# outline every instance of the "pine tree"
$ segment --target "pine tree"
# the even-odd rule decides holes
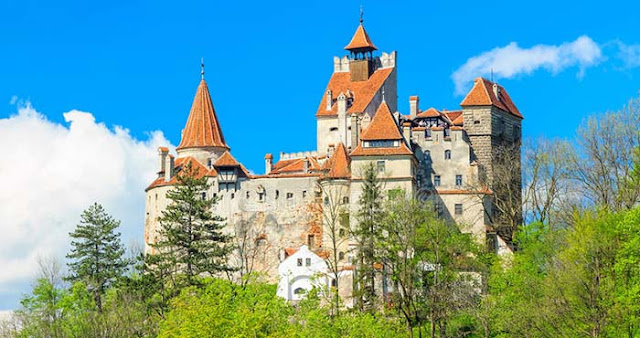
[[[359,200],[359,209],[357,213],[357,224],[353,231],[353,235],[357,242],[356,253],[357,260],[356,299],[360,310],[367,310],[372,309],[375,305],[376,298],[375,285],[375,245],[376,241],[379,236],[379,228],[384,213],[381,206],[382,200],[382,191],[380,183],[377,176],[377,169],[372,162],[363,168],[363,187],[362,194]]]
[[[102,298],[108,288],[116,279],[122,275],[128,264],[123,257],[125,251],[120,239],[120,233],[114,231],[120,225],[119,221],[113,219],[100,204],[95,203],[82,213],[80,222],[74,232],[70,233],[72,250],[66,257],[72,260],[68,265],[72,274],[65,279],[71,282],[81,281],[85,283],[92,294],[98,310],[102,312]]]
[[[159,219],[160,226],[158,242],[149,245],[155,250],[152,255],[147,255],[146,261],[147,270],[159,281],[163,289],[168,285],[164,282],[168,281],[174,292],[185,286],[199,285],[199,276],[213,276],[219,273],[233,270],[227,265],[227,257],[231,250],[230,237],[222,231],[225,226],[224,218],[214,214],[210,211],[217,201],[217,198],[207,198],[206,194],[211,186],[207,181],[206,177],[198,175],[198,170],[188,163],[177,176],[178,184],[171,190],[167,192],[167,198],[171,201]]]

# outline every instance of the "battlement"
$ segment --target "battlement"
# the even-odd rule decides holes
[[[279,160],[285,160],[301,158],[308,157],[317,157],[319,152],[315,151],[304,151],[302,152],[296,152],[288,153],[280,152],[280,155]]]
[[[388,53],[382,52],[380,56],[374,57],[373,61],[374,65],[374,69],[385,68],[391,68],[396,66],[397,52],[393,51],[394,52]],[[342,57],[334,56],[334,72],[350,72],[350,64],[351,60],[346,55]]]

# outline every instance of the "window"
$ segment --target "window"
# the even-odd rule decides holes
[[[430,138],[432,137],[432,133],[431,129],[427,128],[426,130],[425,128],[425,136],[426,138]]]
[[[444,136],[445,138],[449,138],[450,136],[450,130],[449,128],[445,128],[444,131]]]
[[[462,186],[462,175],[456,175],[455,181],[455,185],[458,186]]]
[[[213,162],[211,158],[209,158],[207,162],[207,164],[208,168],[212,168]]]
[[[311,249],[312,248],[315,246],[315,235],[311,234],[312,235],[308,235],[308,245]]]
[[[377,171],[380,172],[384,172],[385,170],[385,161],[377,161],[376,165],[377,167]]]
[[[276,190],[275,193],[275,199],[278,199],[279,197],[279,190]]]
[[[342,199],[343,204],[348,204],[349,202],[349,197],[343,197],[343,201]]]
[[[462,215],[463,211],[462,204],[455,204],[455,214],[458,215]]]
[[[338,131],[338,127],[334,127],[330,128],[330,130],[331,132],[336,131]]]
[[[201,198],[203,201],[206,200],[206,192],[202,192],[201,194]]]
[[[339,235],[339,236],[343,237],[345,234],[345,230],[344,228],[340,228],[338,233]]]
[[[231,193],[230,198],[233,199],[234,199],[235,195],[234,193]]]
[[[298,295],[306,293],[306,290],[302,288],[297,288],[294,290],[294,294]]]
[[[343,260],[345,255],[344,252],[339,252],[338,256],[339,258],[339,260]]]
[[[298,258],[297,261],[297,266],[303,266],[303,262],[302,258]]]
[[[286,194],[286,198],[288,199],[292,199],[293,197],[293,193],[290,193],[290,192]]]
[[[444,155],[444,159],[447,160],[451,159],[451,150],[445,150]]]
[[[424,157],[426,161],[430,161],[431,159],[430,150],[425,150],[424,153]]]
[[[372,140],[374,141],[370,141],[366,142],[366,146],[371,147],[379,148],[382,147],[395,147],[394,140]]]
[[[264,201],[265,196],[265,192],[258,192],[258,200],[260,201]]]
[[[331,282],[331,286],[336,287],[337,285],[337,281],[336,279],[332,279]]]
[[[442,202],[436,202],[435,205],[436,212],[438,216],[442,216],[444,212],[444,206]]]
[[[310,266],[311,264],[311,258],[306,258],[305,263],[306,266]]]
[[[441,178],[440,175],[435,175],[434,178],[434,186],[440,186],[441,182]]]
[[[329,205],[329,197],[327,196],[325,196],[324,200],[324,204],[327,205]]]
[[[307,191],[302,191],[302,196],[304,199],[307,195]]]
[[[250,197],[250,193],[248,190],[246,193],[246,199],[249,199]]]

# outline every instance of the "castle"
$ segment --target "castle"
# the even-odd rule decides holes
[[[337,211],[335,219],[345,227],[353,227],[363,184],[361,169],[365,163],[374,162],[386,195],[401,193],[432,201],[439,215],[460,225],[461,231],[471,233],[478,241],[488,243],[496,252],[508,252],[511,246],[494,229],[491,218],[494,195],[490,182],[494,178],[495,147],[505,143],[519,145],[523,118],[504,88],[484,78],[477,78],[457,110],[421,109],[418,95],[409,97],[410,108],[407,115],[397,112],[397,51],[379,54],[361,22],[345,49],[349,55],[334,58],[332,74],[315,113],[317,120],[317,146],[316,150],[280,154],[276,163],[272,154],[265,154],[265,174],[252,174],[234,158],[224,137],[204,77],[199,84],[175,157],[164,147],[159,149],[159,173],[146,190],[145,244],[156,242],[159,225],[157,219],[168,203],[166,193],[177,182],[176,175],[186,163],[191,163],[211,184],[210,190],[203,193],[203,198],[218,198],[214,213],[226,217],[228,230],[242,249],[234,258],[246,271],[264,272],[273,283],[283,276],[277,272],[279,265],[301,248],[320,258],[337,260],[344,278],[348,280],[354,269],[352,262],[355,243],[347,231],[340,230],[337,250],[331,250],[325,213],[330,209]],[[305,278],[293,276],[290,285]],[[513,163],[514,170],[519,174],[520,163]],[[297,258],[297,265],[302,266],[303,258]],[[292,290],[300,289],[289,285]]]

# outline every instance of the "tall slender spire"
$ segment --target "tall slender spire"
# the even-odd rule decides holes
[[[371,40],[363,26],[363,10],[361,6],[360,13],[360,23],[349,44],[344,49],[354,52],[369,52],[373,51],[377,49]]]
[[[229,149],[226,143],[221,130],[206,82],[202,77],[196,92],[190,113],[183,131],[181,141],[177,150],[188,148],[220,148]],[[204,77],[204,69],[201,65],[201,76]]]
[[[205,70],[204,60],[205,59],[201,58],[201,80],[204,80]]]

